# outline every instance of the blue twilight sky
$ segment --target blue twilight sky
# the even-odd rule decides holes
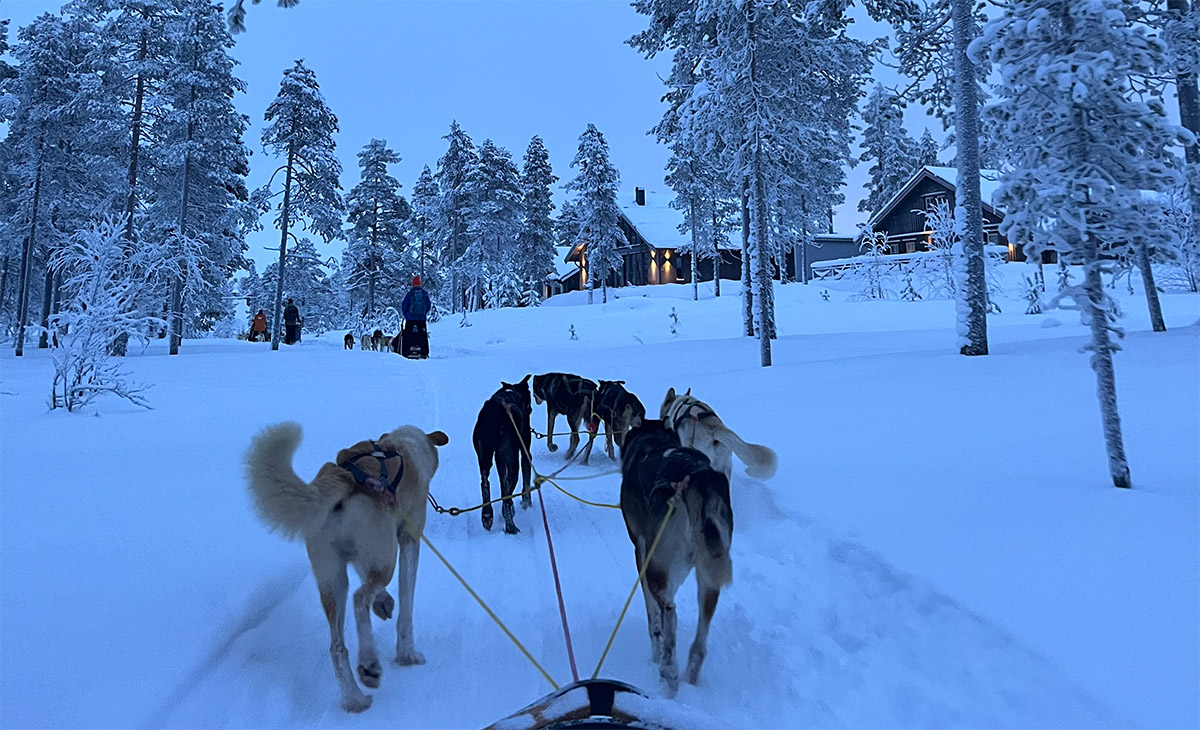
[[[407,197],[424,164],[433,168],[445,149],[448,126],[455,118],[478,144],[489,137],[512,153],[518,165],[533,134],[543,137],[560,183],[569,179],[578,135],[592,122],[605,134],[625,190],[638,186],[662,190],[667,151],[647,133],[662,116],[662,80],[670,67],[667,56],[648,61],[624,43],[645,24],[625,0],[304,0],[294,9],[282,10],[269,1],[248,7],[248,32],[238,36],[234,54],[248,88],[237,104],[250,118],[251,187],[263,184],[279,163],[263,155],[260,140],[263,113],[277,91],[283,70],[300,57],[315,71],[325,97],[339,119],[338,151],[343,165],[342,186],[348,190],[358,180],[356,154],[371,137],[383,138],[404,160],[393,169]],[[837,232],[853,232],[863,217],[854,208],[862,196],[867,164],[848,171],[847,203],[834,215]],[[0,0],[0,17],[12,18],[11,34],[42,12],[57,12],[63,3],[43,0]],[[278,245],[278,234],[268,228],[247,239],[260,269],[276,255],[265,249]],[[852,28],[856,36],[869,39],[886,34],[886,28],[861,17]],[[910,131],[917,137],[927,122],[941,138],[939,123],[910,108]],[[893,71],[881,67],[882,81],[897,83]],[[332,256],[340,252],[341,243],[318,249]]]

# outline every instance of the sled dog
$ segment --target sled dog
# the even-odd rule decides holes
[[[537,404],[547,403],[547,449],[554,453],[558,447],[553,443],[554,427],[557,416],[561,414],[565,416],[572,431],[566,459],[570,460],[575,454],[580,442],[579,427],[582,422],[590,426],[593,400],[598,388],[596,383],[576,375],[560,373],[549,373],[532,377],[532,392]],[[585,452],[583,462],[587,463],[590,454]],[[590,434],[590,439],[594,439],[594,430]]]
[[[514,510],[511,498],[517,483],[517,469],[519,460],[523,485],[522,508],[531,507],[531,462],[529,454],[531,409],[529,383],[529,375],[514,385],[502,382],[502,387],[485,402],[479,413],[473,432],[473,442],[480,470],[482,503],[491,501],[489,477],[494,459],[503,499],[502,510],[506,534],[516,534],[520,531],[513,522]],[[493,524],[494,515],[492,505],[482,507],[482,526],[489,531]]]
[[[372,699],[357,687],[343,636],[348,594],[347,564],[353,564],[363,583],[353,595],[352,611],[358,636],[357,674],[365,687],[378,688],[382,672],[371,628],[370,611],[385,620],[391,617],[396,604],[386,590],[399,561],[396,663],[400,665],[423,664],[425,659],[414,647],[412,612],[421,534],[425,524],[428,487],[438,467],[438,448],[449,441],[442,431],[426,433],[412,426],[403,426],[372,441],[363,441],[338,452],[335,462],[324,464],[310,483],[296,476],[291,459],[301,439],[301,427],[292,421],[268,427],[255,437],[245,457],[245,472],[254,506],[260,518],[270,527],[305,543],[331,634],[330,652],[344,710],[358,713],[370,707]]]
[[[354,337],[352,333],[347,333],[344,337],[344,349],[348,350],[352,350],[354,346]]]
[[[618,447],[623,446],[626,432],[632,427],[638,425],[645,419],[646,409],[639,399],[624,387],[625,381],[610,381],[600,380],[589,423],[589,431],[593,434],[597,434],[601,420],[605,425],[606,452],[610,459],[616,460],[614,452],[614,439]],[[590,438],[585,455],[585,462],[593,445]]]
[[[680,498],[645,571],[641,586],[646,604],[653,663],[658,663],[662,690],[669,696],[676,695],[679,679],[675,656],[676,640],[676,591],[695,568],[699,614],[695,638],[690,649],[683,679],[695,685],[706,653],[708,631],[723,586],[732,582],[731,544],[733,521],[728,478],[711,466],[707,457],[698,450],[682,447],[676,433],[657,420],[648,420],[630,430],[621,451],[621,479],[620,504],[635,553],[636,569],[640,569],[668,512],[670,500],[677,494]]]
[[[777,467],[777,457],[774,451],[765,446],[747,443],[724,424],[710,406],[690,395],[690,388],[682,395],[676,393],[674,388],[669,388],[661,408],[660,416],[670,429],[676,432],[683,446],[700,450],[708,457],[713,467],[732,480],[732,455],[736,454],[746,466],[747,474],[755,478],[766,479],[774,475]]]

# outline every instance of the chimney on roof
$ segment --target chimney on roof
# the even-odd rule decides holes
[[[645,190],[639,187],[635,187],[635,201],[636,205],[641,206],[645,206]]]

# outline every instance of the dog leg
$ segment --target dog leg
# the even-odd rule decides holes
[[[547,414],[548,418],[547,435],[547,447],[550,452],[556,452],[558,448],[553,442],[554,434],[554,430],[557,414],[547,403]]]
[[[616,460],[614,453],[614,435],[612,431],[612,427],[606,423],[605,431],[606,443],[606,451],[610,460]]]
[[[519,530],[514,523],[514,508],[512,498],[518,478],[517,465],[517,454],[513,452],[511,448],[502,447],[496,455],[496,466],[502,497],[502,514],[505,524],[505,533],[510,534],[518,534]]]
[[[526,448],[521,450],[520,459],[523,489],[522,496],[522,508],[527,509],[532,506],[531,493],[531,462],[530,455],[527,449],[531,445],[530,436],[530,427],[528,417],[522,419],[522,438],[525,440]]]
[[[568,416],[568,422],[571,429],[571,433],[568,452],[565,457],[569,461],[575,454],[581,441],[579,433],[580,423],[581,417],[577,413]],[[587,461],[585,456],[584,462],[586,465]]]
[[[494,515],[491,503],[489,477],[492,466],[492,445],[476,441],[475,445],[481,477],[481,501],[484,505],[481,512],[481,522],[485,530],[490,530],[493,524]]]
[[[689,657],[684,677],[684,681],[694,685],[698,683],[700,671],[706,655],[707,639],[712,618],[719,599],[720,587],[709,585],[697,572],[697,597],[699,608],[699,615],[696,634],[689,652]]]
[[[331,637],[330,652],[335,673],[341,692],[341,706],[348,712],[363,712],[371,706],[372,698],[362,693],[355,681],[350,667],[348,650],[345,645],[343,636],[348,588],[348,582],[344,564],[339,564],[334,571],[332,565],[325,565],[326,570],[318,571],[317,561],[314,560],[314,572],[324,573],[317,578],[322,605],[329,624]]]
[[[676,640],[676,609],[667,573],[653,566],[648,568],[645,577],[651,593],[658,606],[661,618],[661,648],[659,660],[660,686],[665,696],[672,698],[677,694],[679,679],[675,656]]]
[[[647,580],[643,576],[641,587],[646,606],[647,616],[647,624],[651,646],[651,663],[659,664],[661,657],[661,639],[662,635],[661,620],[661,612],[648,584]],[[644,558],[641,550],[635,550],[636,568],[640,572]]]
[[[358,639],[358,676],[364,686],[374,689],[379,687],[382,673],[372,630],[370,614],[372,605],[378,593],[386,588],[391,579],[394,568],[394,564],[386,566],[375,566],[365,570],[366,575],[360,588],[354,593],[353,608]]]
[[[425,663],[425,657],[415,649],[413,625],[413,607],[420,546],[420,541],[413,538],[403,527],[398,530],[397,536],[399,541],[398,582],[398,597],[396,663],[401,666],[421,665]]]

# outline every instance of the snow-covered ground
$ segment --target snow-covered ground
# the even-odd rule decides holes
[[[113,400],[99,402],[96,416],[46,411],[51,369],[45,351],[0,356],[0,724],[4,727],[483,727],[551,689],[430,554],[422,555],[414,625],[428,665],[401,669],[389,663],[394,624],[375,622],[386,673],[371,710],[349,717],[338,708],[325,623],[302,547],[271,534],[250,514],[240,458],[255,431],[289,418],[305,425],[296,471],[309,476],[342,446],[408,422],[451,435],[432,491],[444,505],[475,503],[480,493],[470,434],[479,406],[501,381],[556,369],[624,381],[655,413],[667,387],[691,388],[746,439],[774,446],[782,458],[778,476],[765,483],[734,475],[734,582],[721,596],[700,686],[683,686],[677,703],[717,727],[1194,727],[1200,724],[1200,296],[1165,294],[1168,333],[1150,333],[1143,299],[1121,295],[1129,334],[1117,362],[1118,392],[1135,489],[1120,492],[1109,485],[1084,329],[1070,311],[1027,317],[1018,301],[990,319],[992,356],[968,359],[954,354],[953,312],[949,302],[855,302],[833,286],[780,287],[775,367],[759,369],[756,342],[739,337],[736,284],[721,298],[690,302],[690,286],[617,290],[608,305],[586,306],[583,292],[557,297],[540,308],[448,318],[431,326],[432,359],[416,363],[385,353],[344,352],[339,332],[273,353],[264,345],[222,340],[188,341],[180,357],[168,357],[161,341],[128,361],[137,378],[153,383],[150,412]],[[517,513],[520,536],[484,532],[476,516],[430,516],[428,535],[561,682],[569,677],[541,520],[535,509]],[[621,515],[545,493],[580,670],[590,674],[637,572]],[[602,673],[657,693],[641,600],[636,598]],[[691,641],[696,609],[690,581],[679,591],[681,646]],[[585,497],[615,502],[619,476],[572,483]],[[534,463],[545,472],[562,462],[538,440]],[[613,467],[598,450],[591,467],[570,467],[567,474],[603,473]],[[670,334],[670,308],[679,313],[678,335]]]

